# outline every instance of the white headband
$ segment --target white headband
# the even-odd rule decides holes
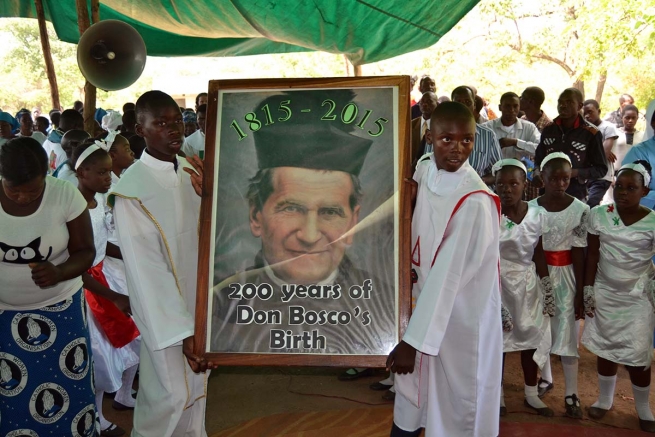
[[[550,161],[554,159],[562,159],[566,160],[572,167],[572,164],[570,158],[565,154],[561,152],[553,152],[546,156],[542,162],[540,166],[540,169],[542,172],[546,164]]]
[[[75,166],[76,171],[86,159],[93,153],[98,150],[103,150],[107,153],[109,151],[119,131],[110,131],[105,139],[101,140],[97,140],[91,145],[86,149],[85,149],[77,160]]]
[[[523,163],[515,159],[501,159],[492,166],[492,175],[495,176],[497,172],[501,170],[504,166],[514,166],[520,168],[527,176],[527,169]]]
[[[642,164],[638,163],[630,163],[622,166],[619,170],[619,172],[625,169],[630,169],[637,172],[641,174],[644,180],[644,184],[647,188],[650,185],[651,177],[646,168]]]

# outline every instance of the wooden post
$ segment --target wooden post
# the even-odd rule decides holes
[[[362,68],[361,65],[354,65],[354,75],[357,76],[363,76],[362,72]]]
[[[96,87],[91,84],[90,82],[86,81],[84,89],[85,90],[84,107],[84,128],[90,135],[94,136],[95,132],[96,124],[94,117],[96,109]],[[78,17],[78,26],[81,37],[91,24],[89,16],[87,0],[76,0],[77,13]],[[99,0],[91,0],[91,7],[94,20],[99,20]]]
[[[595,99],[598,103],[600,106],[602,98],[607,78],[607,73],[608,73],[607,69],[603,69],[600,74],[597,84]]]
[[[50,87],[52,105],[52,109],[61,109],[57,80],[54,66],[51,54],[51,50],[50,46],[42,0],[35,0],[35,4],[39,28],[41,44],[45,63],[46,72]]]
[[[345,68],[346,76],[350,76],[350,68],[352,64],[351,63],[345,54],[343,56]]]

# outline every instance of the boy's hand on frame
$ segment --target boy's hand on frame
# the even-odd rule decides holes
[[[193,352],[194,348],[195,341],[194,336],[190,336],[183,340],[183,353],[188,361],[189,365],[194,373],[203,373],[210,368],[210,370],[219,367],[210,361],[206,361],[204,358],[200,357]]]
[[[416,350],[414,347],[403,341],[401,341],[392,351],[387,358],[386,367],[389,370],[394,373],[402,374],[413,373],[415,364]]]
[[[194,170],[185,167],[184,170],[186,172],[190,175],[192,185],[198,196],[202,197],[203,178],[204,170],[204,164],[198,155],[186,157],[188,163],[192,166]]]

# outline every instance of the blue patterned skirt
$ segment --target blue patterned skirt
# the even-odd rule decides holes
[[[92,357],[85,310],[84,291],[80,290],[71,297],[56,304],[34,310],[18,311],[0,310],[0,437],[84,436],[89,437],[99,435],[99,423],[96,412]]]

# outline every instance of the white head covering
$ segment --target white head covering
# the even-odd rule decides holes
[[[102,118],[101,126],[103,130],[108,131],[108,132],[117,130],[120,125],[122,125],[122,117],[119,112],[113,110],[109,110]]]
[[[527,176],[527,169],[524,164],[520,161],[515,159],[501,159],[492,166],[492,175],[495,176],[497,172],[501,169],[506,166],[514,166],[520,168]]]
[[[649,187],[651,181],[651,177],[647,169],[640,163],[630,163],[622,166],[619,170],[619,172],[625,169],[630,169],[637,172],[641,174],[644,180],[645,187]]]
[[[546,164],[550,161],[554,159],[563,159],[567,161],[571,166],[572,164],[570,158],[565,154],[561,152],[553,152],[546,156],[542,162],[540,166],[540,169],[542,172]]]
[[[93,153],[98,150],[103,150],[107,152],[109,151],[113,142],[115,138],[118,133],[117,131],[110,131],[106,138],[102,140],[97,140],[91,145],[86,149],[85,149],[77,160],[75,164],[75,170],[77,170],[86,159]]]

